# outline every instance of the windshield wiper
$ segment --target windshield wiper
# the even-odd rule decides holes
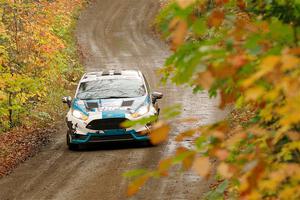
[[[123,96],[108,96],[110,97],[106,97],[100,98],[102,97],[92,98],[83,98],[79,100],[94,100],[109,99],[117,99],[128,98],[132,98],[134,97],[127,96],[121,97]]]
[[[101,99],[114,99],[127,98],[133,98],[128,96],[121,97],[123,96],[108,96],[110,97],[100,98]]]

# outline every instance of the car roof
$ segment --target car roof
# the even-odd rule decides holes
[[[143,77],[142,73],[138,70],[106,70],[104,71],[97,71],[85,73],[82,77],[80,81],[81,82],[86,82],[98,80],[105,79],[119,78],[132,79],[138,79],[142,80],[143,78]]]

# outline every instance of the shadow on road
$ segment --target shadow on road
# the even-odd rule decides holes
[[[82,145],[80,147],[77,151],[78,152],[93,151],[110,150],[110,151],[113,150],[132,149],[145,148],[150,148],[155,147],[148,142],[139,142],[133,141],[127,142],[121,141],[123,142],[110,142],[94,143]]]

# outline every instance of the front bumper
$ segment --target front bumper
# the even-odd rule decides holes
[[[123,141],[149,141],[149,136],[133,130],[125,131],[127,130],[106,130],[108,131],[104,131],[104,133],[88,133],[84,135],[73,133],[71,135],[70,143],[73,144],[77,144],[96,143],[106,142]]]

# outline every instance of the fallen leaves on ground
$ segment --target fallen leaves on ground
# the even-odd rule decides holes
[[[37,153],[41,146],[49,142],[49,136],[55,132],[54,127],[29,129],[22,127],[19,128],[16,128],[8,132],[0,134],[0,178],[10,173],[14,168],[27,159]]]

